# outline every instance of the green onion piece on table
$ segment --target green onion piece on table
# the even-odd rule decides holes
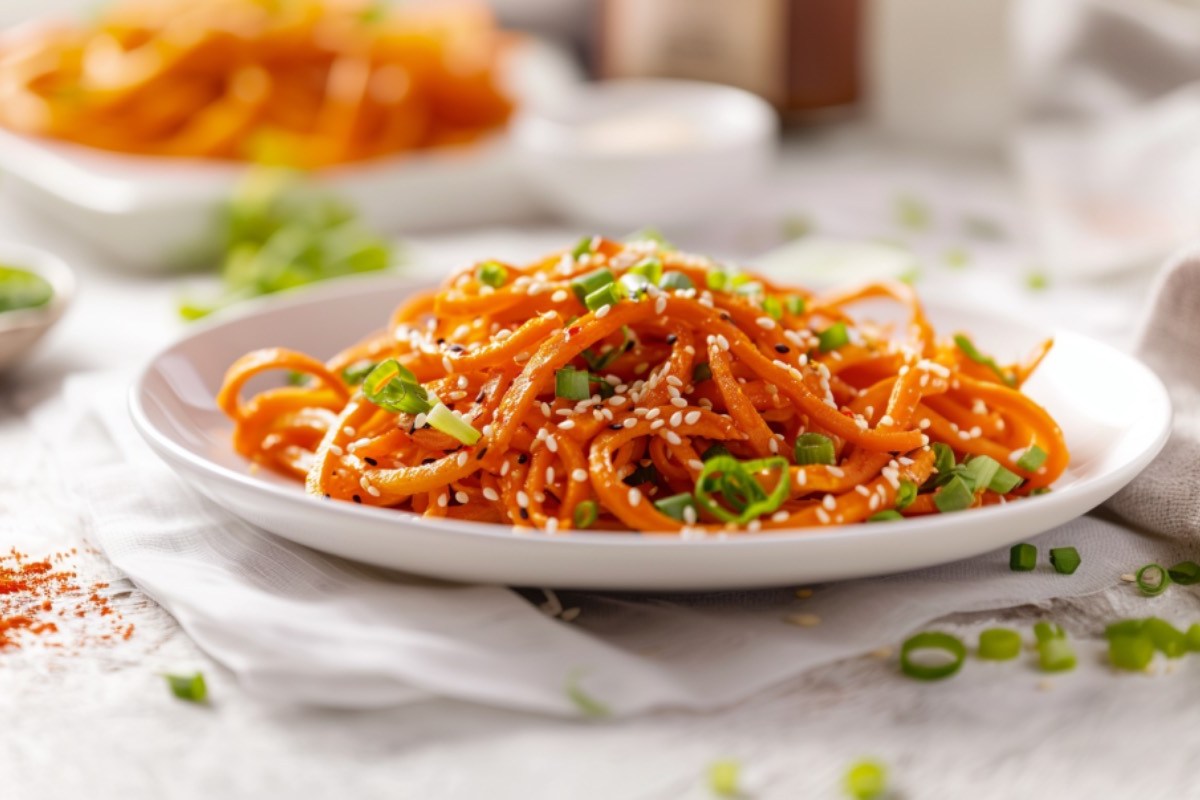
[[[1189,649],[1186,634],[1164,620],[1156,617],[1152,617],[1145,620],[1143,630],[1143,634],[1149,637],[1157,650],[1172,659],[1182,657]]]
[[[1188,586],[1200,583],[1200,565],[1192,561],[1185,561],[1174,565],[1168,571],[1168,575],[1174,583],[1185,586]]]
[[[1051,548],[1049,551],[1050,562],[1056,571],[1061,574],[1072,574],[1077,570],[1081,563],[1081,559],[1076,548],[1072,547],[1066,547],[1062,548]]]
[[[1133,671],[1142,671],[1148,666],[1153,658],[1155,650],[1153,642],[1147,635],[1117,635],[1109,638],[1109,659],[1111,664],[1118,669]]]
[[[915,679],[931,681],[950,677],[960,669],[966,656],[966,648],[960,639],[949,634],[938,632],[922,632],[911,637],[902,644],[900,658],[901,669],[904,674]],[[932,653],[942,655],[935,661],[929,661],[928,656]]]
[[[1034,628],[1039,656],[1039,666],[1043,671],[1054,672],[1072,670],[1076,665],[1076,656],[1061,626],[1040,622]]]
[[[1020,634],[1015,630],[1004,628],[991,628],[980,632],[978,651],[978,656],[983,659],[992,660],[1011,660],[1019,655],[1022,644]]]
[[[1150,596],[1156,596],[1161,594],[1169,587],[1171,580],[1167,571],[1159,565],[1153,563],[1142,567],[1136,574],[1136,584],[1143,595]]]
[[[851,765],[844,776],[843,785],[846,794],[855,800],[877,800],[883,797],[887,789],[887,774],[885,766],[876,760],[861,760]]]
[[[1010,569],[1013,571],[1031,571],[1036,568],[1037,558],[1037,550],[1036,546],[1026,543],[1021,543],[1013,546],[1010,550]]]
[[[934,495],[934,503],[941,513],[945,513],[964,510],[970,507],[974,501],[974,492],[962,477],[954,476]]]
[[[708,768],[708,781],[711,792],[718,797],[736,797],[740,795],[739,782],[740,766],[737,761],[725,759],[712,763]]]
[[[833,465],[835,461],[835,453],[833,441],[830,437],[817,433],[802,433],[797,438],[793,448],[795,464],[802,466],[809,465]]]
[[[49,282],[34,272],[10,266],[0,265],[0,313],[11,311],[39,308],[48,304],[53,296],[53,289]]]
[[[844,322],[836,322],[824,330],[818,333],[819,351],[825,353],[839,349],[849,343],[849,332]]]
[[[1189,651],[1194,652],[1200,652],[1200,623],[1195,623],[1188,628],[1186,635]]]
[[[168,674],[164,676],[173,695],[179,699],[195,703],[206,703],[208,694],[205,680],[202,672],[197,672],[192,675],[178,675]]]
[[[577,669],[568,674],[565,684],[565,692],[567,696],[581,713],[585,716],[593,718],[601,718],[609,716],[611,712],[607,705],[593,697],[580,686],[580,680],[583,674],[582,670]]]

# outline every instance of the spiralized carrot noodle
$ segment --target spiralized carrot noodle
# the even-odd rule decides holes
[[[245,160],[310,169],[425,148],[469,143],[505,124],[513,107],[497,79],[512,36],[497,30],[486,4],[461,0],[392,4],[366,0],[117,0],[85,25],[57,22],[11,31],[0,39],[0,124],[23,133],[62,139],[97,148],[138,154]]]
[[[586,528],[698,535],[839,524],[952,511],[1005,502],[1044,490],[1064,472],[1070,456],[1055,420],[1019,388],[1052,343],[1046,342],[1024,363],[1005,366],[934,332],[914,291],[884,282],[824,296],[789,288],[648,239],[623,243],[596,237],[527,266],[482,261],[451,276],[435,294],[415,296],[385,321],[387,328],[325,361],[277,348],[253,351],[232,364],[217,402],[235,423],[234,447],[247,458],[286,475],[304,478],[309,494],[447,518],[557,531]],[[848,309],[865,297],[895,301],[907,312],[909,340],[898,340],[886,326],[855,322]],[[270,370],[290,370],[301,379],[242,398],[248,380]]]

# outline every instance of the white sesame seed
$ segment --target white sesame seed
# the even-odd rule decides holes
[[[547,517],[545,524],[545,530],[549,533],[555,533],[558,528],[558,522],[557,518],[553,517]]]
[[[667,383],[672,386],[677,387],[681,387],[684,385],[681,379],[674,375],[669,375],[666,379]]]
[[[611,305],[606,305],[595,311],[596,318],[602,318],[606,316],[609,312],[612,307]]]
[[[343,426],[342,431],[347,437],[351,437],[355,436],[356,432],[355,428],[351,426]]]
[[[770,330],[776,328],[776,323],[772,318],[764,316],[756,319],[755,321],[758,326],[764,329]]]
[[[770,518],[772,522],[779,523],[786,522],[790,515],[786,510],[781,510],[774,513]]]
[[[507,461],[504,461],[501,466],[499,475],[500,474],[502,477],[507,475],[510,470],[511,466],[511,462]]]
[[[878,425],[881,427],[894,425],[894,421],[892,417],[888,414],[884,414],[880,419]]]
[[[577,468],[572,471],[571,476],[572,480],[579,482],[586,482],[588,478],[587,472],[581,468]]]
[[[564,289],[559,289],[554,292],[551,296],[551,300],[556,303],[560,303],[568,299],[568,294]]]
[[[836,498],[831,494],[826,494],[822,500],[822,504],[826,510],[832,511],[836,509],[837,505]]]
[[[845,474],[843,469],[836,466],[831,465],[826,467],[826,471],[831,475],[838,478],[843,477]]]
[[[690,469],[698,471],[702,470],[704,466],[703,462],[697,459],[691,459],[686,462],[686,466]]]
[[[777,440],[772,437],[768,442],[768,447],[771,453],[776,455],[779,451],[779,444]]]
[[[673,427],[677,427],[681,424],[683,420],[683,413],[678,411],[673,413],[669,420],[669,424]]]
[[[344,455],[343,449],[339,446],[335,444],[331,444],[328,448],[330,452],[336,456],[340,456]]]
[[[686,400],[681,397],[675,397],[670,400],[670,404],[678,408],[685,408],[688,404],[687,400]]]
[[[380,497],[381,493],[379,489],[372,485],[367,485],[366,490],[371,496],[376,497]]]
[[[694,506],[690,505],[685,505],[682,513],[684,522],[688,525],[694,525],[697,520],[697,512]]]
[[[465,504],[469,502],[469,495],[465,492],[460,490],[455,493],[455,500],[461,504]]]
[[[655,314],[661,315],[665,312],[667,304],[667,299],[665,295],[663,295],[656,300],[655,307]]]
[[[558,451],[558,446],[556,438],[552,435],[548,435],[545,440],[547,448],[550,452],[555,453]]]
[[[460,451],[457,457],[457,464],[460,468],[466,465],[468,460],[468,455],[465,449],[464,451]]]
[[[854,487],[855,491],[864,497],[869,496],[870,492],[864,485],[859,484]]]
[[[746,530],[749,532],[756,533],[761,531],[762,525],[761,521],[757,519],[749,521],[746,526]]]
[[[453,365],[448,355],[443,357],[442,362],[444,369],[447,374],[453,373]]]
[[[628,501],[630,505],[636,507],[640,502],[642,498],[641,492],[636,488],[630,488],[628,492]]]
[[[932,422],[927,418],[922,418],[918,423],[918,427],[923,430],[929,428]]]
[[[622,423],[623,427],[627,428],[631,428],[638,424],[638,419],[634,417],[630,417],[625,419]]]
[[[663,427],[666,421],[659,419],[653,421],[650,425],[650,430],[656,430]]]
[[[665,437],[669,444],[674,445],[678,445],[682,444],[682,440],[680,436],[673,431],[666,431]]]
[[[499,496],[495,489],[489,487],[485,487],[482,491],[484,498],[490,501],[497,501],[499,498]]]
[[[529,498],[527,493],[520,489],[516,494],[516,499],[519,507],[527,508],[529,504]]]
[[[557,427],[562,430],[569,430],[575,428],[575,423],[572,419],[567,419],[559,423]]]
[[[443,492],[438,495],[437,500],[437,505],[442,508],[447,507],[449,499],[447,494]]]
[[[818,507],[816,510],[816,515],[819,521],[824,524],[828,524],[832,521],[827,511],[823,508]]]
[[[548,466],[545,471],[545,480],[546,484],[553,484],[556,476],[556,472],[553,466]]]

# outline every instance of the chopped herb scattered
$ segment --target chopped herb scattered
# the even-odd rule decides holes
[[[1161,594],[1167,589],[1171,582],[1169,574],[1164,568],[1157,564],[1152,563],[1142,567],[1136,574],[1136,584],[1143,595],[1150,596],[1156,596]]]
[[[894,201],[893,213],[896,224],[900,227],[914,231],[920,231],[928,228],[931,220],[931,215],[928,207],[925,203],[913,196],[908,194],[896,197]]]
[[[1192,561],[1185,561],[1176,564],[1168,570],[1168,574],[1172,581],[1180,585],[1188,586],[1200,583],[1200,565]]]
[[[53,296],[53,290],[49,282],[36,273],[16,267],[0,265],[0,313],[12,311],[39,308],[49,303]]]
[[[1050,284],[1049,276],[1043,271],[1038,270],[1029,272],[1026,277],[1026,287],[1032,291],[1041,291],[1047,289]]]
[[[984,630],[980,634],[978,652],[980,658],[988,660],[1011,660],[1019,655],[1022,643],[1020,635],[1017,631],[1006,628],[992,628]]]
[[[969,337],[963,334],[956,334],[953,339],[957,347],[966,355],[968,359],[989,369],[1007,386],[1016,386],[1016,381],[1013,376],[1002,369],[993,358],[982,353],[977,349]]]
[[[377,366],[367,375],[363,382],[363,393],[367,400],[385,410],[395,413],[405,413],[413,415],[430,412],[434,404],[425,388],[418,383],[413,373],[394,359],[388,359]]]
[[[588,295],[608,284],[612,284],[615,280],[613,273],[605,267],[591,272],[578,276],[571,281],[571,288],[580,302],[585,302]]]
[[[711,365],[707,362],[695,364],[693,368],[693,383],[698,383],[712,379]]]
[[[966,648],[960,639],[949,634],[938,632],[922,632],[911,637],[902,644],[900,658],[901,671],[906,675],[919,680],[940,680],[951,676],[957,672],[961,667],[966,655]],[[930,660],[931,653],[935,656],[935,660]]]
[[[800,466],[811,465],[833,465],[835,461],[835,453],[833,440],[823,434],[815,433],[802,433],[797,438],[793,448],[794,460],[795,464]]]
[[[661,513],[678,521],[686,521],[685,509],[690,508],[695,509],[695,501],[691,493],[681,493],[655,501],[654,505]]]
[[[690,278],[684,273],[676,271],[668,271],[663,274],[659,282],[660,288],[668,291],[685,290],[694,288],[694,284]]]
[[[565,693],[583,715],[594,718],[601,718],[609,716],[611,712],[607,705],[594,698],[582,689],[579,683],[583,675],[582,670],[574,670],[567,677],[565,684]]]
[[[704,466],[695,483],[694,497],[697,505],[710,515],[722,521],[744,524],[777,510],[786,499],[790,488],[790,475],[786,458],[776,457],[741,462],[728,455],[719,455],[705,460]],[[769,494],[754,475],[764,472],[776,472],[775,486]],[[718,493],[724,502],[720,503],[712,496]]]
[[[428,413],[427,422],[429,426],[450,436],[465,445],[471,446],[477,443],[482,434],[456,412],[438,402]]]
[[[818,333],[819,348],[820,352],[825,353],[836,350],[848,344],[850,340],[847,328],[844,322],[836,322],[824,330]]]
[[[893,509],[887,509],[873,514],[867,518],[867,522],[879,522],[898,521],[904,518],[901,513]]]
[[[376,367],[378,363],[367,360],[362,360],[353,363],[345,367],[341,373],[342,380],[348,385],[358,385],[363,383],[366,378]]]
[[[1076,548],[1072,547],[1065,547],[1063,548],[1054,548],[1050,549],[1049,554],[1050,561],[1055,570],[1061,574],[1072,574],[1077,570],[1081,563],[1081,558]]]
[[[1010,569],[1013,571],[1031,571],[1036,567],[1037,559],[1037,550],[1036,546],[1026,543],[1022,543],[1012,546],[1010,552]]]
[[[595,237],[591,236],[586,236],[580,240],[572,250],[571,254],[574,259],[578,260],[583,256],[593,252],[593,245]]]
[[[847,795],[855,800],[878,800],[883,797],[887,789],[887,774],[886,767],[880,762],[873,760],[860,760],[850,765],[843,779],[843,786]]]
[[[955,475],[934,494],[934,503],[940,512],[946,513],[964,510],[970,508],[974,501],[974,493],[970,486],[962,477]]]
[[[1039,657],[1039,666],[1043,671],[1054,672],[1072,670],[1076,665],[1076,656],[1062,628],[1055,624],[1040,622],[1034,626],[1034,631],[1037,642]]]
[[[555,371],[555,396],[574,401],[580,401],[588,399],[591,395],[589,384],[589,374],[585,371],[578,370],[569,366]]]
[[[178,675],[168,674],[164,676],[172,693],[176,698],[190,702],[200,704],[207,702],[208,693],[204,677],[201,672],[197,672],[192,675]]]
[[[718,797],[732,798],[740,795],[739,783],[740,767],[739,762],[729,759],[724,759],[711,763],[708,768],[708,781],[711,792]]]
[[[506,284],[508,279],[508,271],[506,267],[498,262],[494,261],[490,261],[480,264],[476,271],[476,277],[479,282],[494,288],[498,288]]]
[[[1152,641],[1147,635],[1140,634],[1117,634],[1109,637],[1109,661],[1116,668],[1129,671],[1144,671],[1153,659],[1155,649]]]
[[[1152,642],[1156,650],[1163,653],[1167,658],[1173,659],[1181,657],[1189,651],[1187,636],[1168,622],[1160,618],[1150,617],[1145,620],[1142,631]]]

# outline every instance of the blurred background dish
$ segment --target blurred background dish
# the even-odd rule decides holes
[[[73,273],[61,259],[43,250],[29,246],[10,242],[0,242],[0,371],[8,368],[27,356],[37,342],[63,315],[73,299],[75,284]]]

